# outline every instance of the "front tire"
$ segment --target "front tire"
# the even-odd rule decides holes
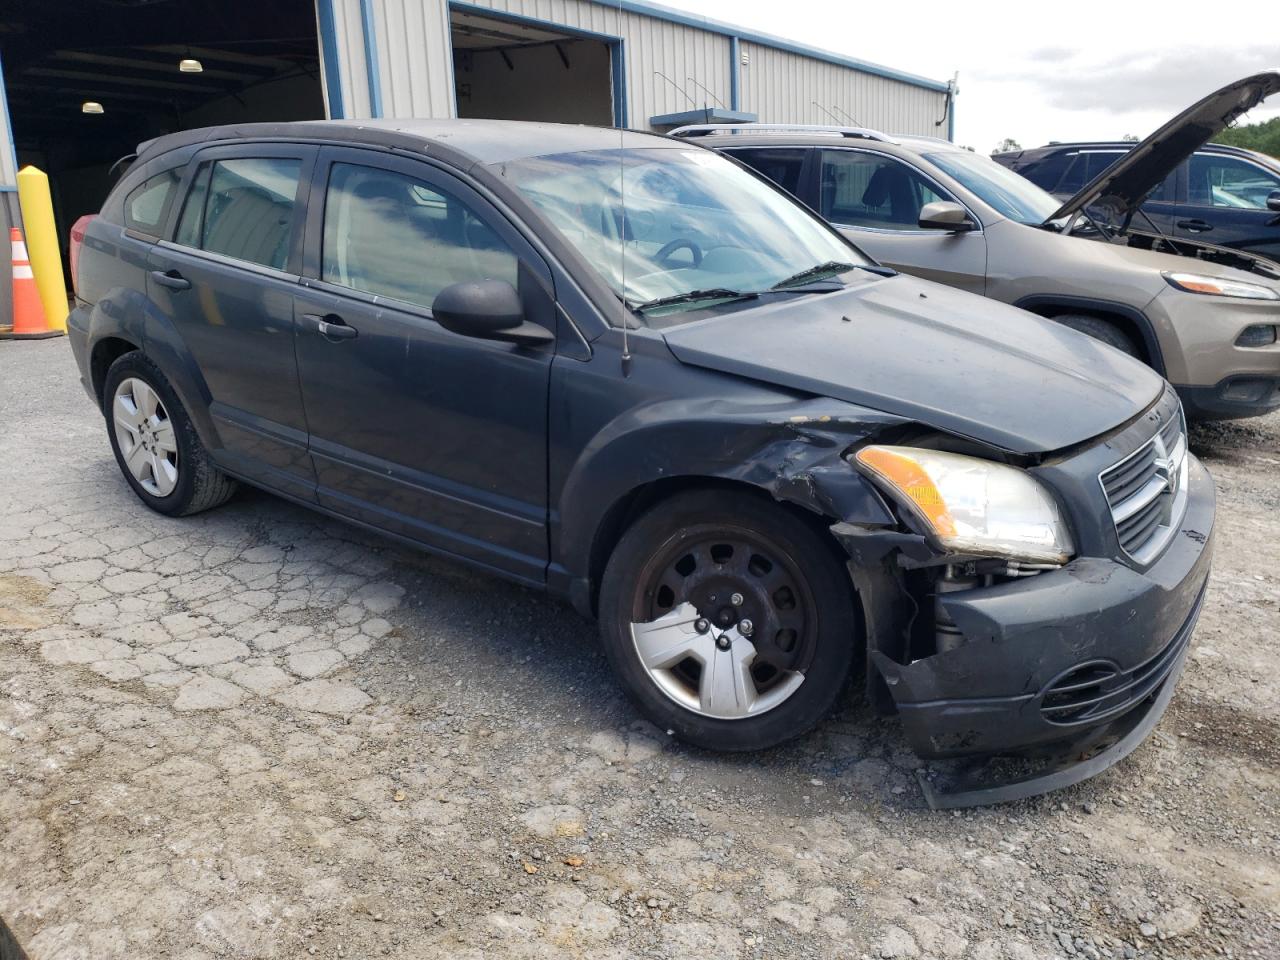
[[[112,449],[123,476],[140,499],[150,508],[168,516],[184,516],[204,511],[227,501],[237,489],[237,483],[214,467],[190,419],[169,382],[153,361],[139,350],[121,355],[108,369],[103,389],[103,409]]]
[[[1138,346],[1130,336],[1115,324],[1107,320],[1089,315],[1074,315],[1064,314],[1051,318],[1056,322],[1101,341],[1134,358],[1143,359]]]
[[[600,595],[601,632],[606,657],[630,696],[647,719],[692,744],[714,750],[743,751],[766,749],[803,734],[829,714],[845,690],[861,643],[852,588],[836,550],[810,522],[759,496],[740,491],[702,490],[679,494],[648,509],[623,535],[607,565]]]

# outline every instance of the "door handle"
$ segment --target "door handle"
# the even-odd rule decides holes
[[[150,276],[158,285],[175,290],[188,290],[192,284],[175,269],[167,271],[151,271]]]
[[[312,324],[319,334],[332,342],[353,339],[358,336],[358,331],[349,325],[337,314],[331,313],[325,315],[311,314],[304,314],[302,318]]]
[[[1213,229],[1213,225],[1206,221],[1197,218],[1195,219],[1186,219],[1176,221],[1176,227],[1187,230],[1190,232],[1205,232]]]

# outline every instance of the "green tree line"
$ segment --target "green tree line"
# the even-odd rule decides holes
[[[1280,157],[1280,118],[1274,118],[1265,122],[1236,127],[1224,131],[1215,138],[1215,142],[1241,147]]]

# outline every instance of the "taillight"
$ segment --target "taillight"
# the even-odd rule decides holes
[[[97,214],[88,214],[80,217],[73,225],[70,232],[69,257],[69,264],[73,288],[78,294],[78,274],[77,269],[80,250],[89,223],[96,218]]]

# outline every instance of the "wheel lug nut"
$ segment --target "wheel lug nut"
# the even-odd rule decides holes
[[[726,651],[730,649],[731,645],[731,640],[725,635],[721,635],[716,640],[716,645],[719,650]]]
[[[743,605],[744,599],[742,594],[735,592],[730,599],[730,603],[734,606],[738,606]]]
[[[694,622],[694,626],[696,631],[701,634],[704,634],[709,631],[710,625],[706,619],[700,618]]]
[[[739,633],[746,637],[752,636],[753,630],[753,625],[751,619],[744,619],[739,622],[738,629]]]

